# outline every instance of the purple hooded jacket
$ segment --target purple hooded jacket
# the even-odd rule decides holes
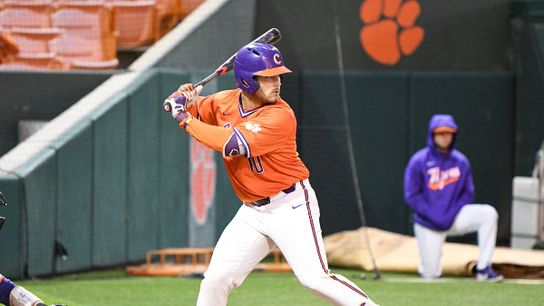
[[[433,137],[433,130],[438,127],[450,127],[457,130],[457,126],[452,115],[438,114],[432,117],[429,123],[427,146],[416,152],[411,158],[405,170],[404,181],[404,194],[405,200],[413,212],[413,221],[430,229],[441,231],[448,230],[453,223],[456,216],[462,207],[469,203],[473,203],[475,190],[469,161],[462,153],[454,148],[457,133],[455,134],[448,153],[442,153],[435,148]]]

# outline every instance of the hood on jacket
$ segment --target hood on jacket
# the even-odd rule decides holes
[[[446,114],[436,114],[431,117],[429,122],[428,131],[427,145],[431,150],[436,151],[436,147],[434,143],[433,134],[435,130],[444,132],[445,131],[449,131],[454,133],[453,136],[452,142],[449,149],[450,153],[454,148],[457,135],[458,131],[458,127],[452,115]]]

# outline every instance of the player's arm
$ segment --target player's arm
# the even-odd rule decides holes
[[[186,129],[187,133],[201,143],[212,149],[222,153],[223,157],[234,156],[246,156],[248,150],[237,128],[216,126],[205,123],[191,116],[190,116],[180,122],[179,126]]]
[[[423,191],[426,187],[424,183],[424,178],[420,170],[420,161],[416,160],[413,157],[409,162],[405,170],[404,179],[404,197],[407,204],[411,209],[421,217],[428,218],[431,208],[429,203],[425,199],[423,195]]]
[[[470,164],[471,163],[467,160],[464,161],[465,164],[461,171],[465,170],[464,171],[463,175],[465,175],[464,179],[462,180],[463,186],[461,187],[461,191],[459,197],[459,202],[464,204],[473,203],[474,203],[475,193],[475,188]]]
[[[170,108],[172,116],[179,122],[179,126],[185,129],[195,139],[210,148],[223,153],[223,157],[241,155],[245,155],[247,151],[239,132],[234,128],[229,128],[216,126],[215,113],[215,95],[203,98],[198,96],[203,86],[200,86],[195,89],[192,84],[184,84],[176,92],[169,96],[165,103],[170,103]]]

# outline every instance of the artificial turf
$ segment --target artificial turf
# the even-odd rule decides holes
[[[421,281],[416,275],[384,273],[380,280],[373,280],[373,273],[366,273],[366,280],[361,279],[361,270],[333,269],[332,272],[343,274],[358,285],[374,300],[382,306],[405,306],[474,305],[483,306],[490,305],[544,305],[544,281],[528,281],[519,283],[507,280],[501,283],[481,283],[469,278],[446,278],[430,282]],[[164,277],[128,277],[121,269],[73,274],[38,280],[26,280],[17,282],[33,292],[50,304],[57,303],[79,306],[166,305],[195,305],[200,279],[196,278]],[[234,290],[230,296],[228,305],[239,306],[255,306],[330,305],[315,296],[299,284],[293,273],[253,272],[240,287]]]

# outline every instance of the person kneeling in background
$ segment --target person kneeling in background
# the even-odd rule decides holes
[[[473,204],[475,191],[470,163],[463,153],[454,148],[458,132],[458,128],[452,116],[445,114],[437,114],[432,117],[429,124],[427,146],[416,152],[411,158],[405,170],[404,181],[404,196],[406,202],[413,212],[414,230],[420,253],[420,263],[419,272],[422,277],[430,279],[440,277],[442,273],[442,268],[440,264],[443,244],[447,236],[460,235],[478,231],[478,243],[480,252],[476,268],[477,281],[500,281],[504,277],[496,273],[491,266],[491,259],[495,248],[497,231],[498,214],[493,206],[486,204]]]

